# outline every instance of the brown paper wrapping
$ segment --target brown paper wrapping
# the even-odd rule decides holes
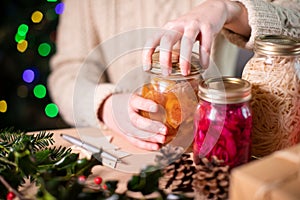
[[[250,163],[236,168],[232,170],[230,182],[229,197],[230,200],[300,200],[300,144],[284,150],[278,151],[257,161],[253,161]]]

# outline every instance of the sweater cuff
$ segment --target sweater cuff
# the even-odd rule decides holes
[[[244,4],[248,11],[249,24],[251,28],[251,35],[249,40],[246,44],[246,47],[253,47],[254,40],[256,36],[266,34],[281,34],[281,26],[282,28],[281,22],[277,14],[275,7],[272,3],[264,1],[258,0],[239,0],[240,2]]]
[[[281,34],[281,23],[276,11],[275,7],[272,3],[264,1],[258,0],[233,0],[239,2],[243,4],[246,8],[248,13],[248,17],[249,25],[251,28],[251,33],[250,38],[246,38],[242,36],[225,29],[224,28],[222,32],[227,39],[231,42],[237,45],[248,49],[252,49],[254,42],[256,36],[266,34]]]

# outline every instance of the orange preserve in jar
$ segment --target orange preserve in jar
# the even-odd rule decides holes
[[[176,135],[181,135],[176,140],[182,140],[176,142],[183,143],[182,139],[184,139],[186,143],[190,142],[186,136],[192,136],[189,138],[193,139],[193,117],[198,101],[198,87],[201,76],[202,69],[199,64],[199,58],[197,53],[193,53],[191,57],[191,73],[187,76],[182,76],[179,64],[179,51],[172,52],[172,73],[168,76],[163,76],[161,72],[161,67],[159,63],[159,52],[155,52],[152,57],[152,67],[150,71],[150,81],[143,86],[141,93],[142,97],[153,100],[160,105],[158,112],[152,113],[144,111],[140,111],[140,114],[145,117],[162,122],[168,127],[166,144],[167,143],[176,138]]]

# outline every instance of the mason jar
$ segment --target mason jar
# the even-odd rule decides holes
[[[194,161],[197,165],[199,163],[201,158],[206,157],[210,160],[214,155],[232,168],[248,162],[251,156],[251,143],[252,121],[252,113],[249,101],[251,98],[251,84],[247,81],[239,78],[229,77],[220,77],[218,78],[212,78],[202,81],[199,86],[199,103],[196,110],[194,118],[194,143],[193,147]]]
[[[242,75],[243,79],[248,80],[252,85],[252,98],[251,103],[254,115],[253,114],[252,154],[257,157],[265,156],[273,152],[293,145],[300,142],[300,83],[299,79],[300,71],[300,63],[299,59],[300,53],[300,42],[295,39],[284,36],[272,35],[264,35],[256,38],[254,45],[254,55],[245,66]]]
[[[150,81],[143,86],[142,89],[141,96],[154,101],[159,105],[159,110],[155,113],[140,111],[140,114],[145,117],[162,122],[167,126],[167,131],[166,144],[173,140],[176,136],[181,135],[176,139],[182,141],[175,141],[176,145],[183,145],[179,143],[185,142],[191,144],[193,137],[192,138],[193,133],[192,129],[193,115],[198,101],[198,97],[197,95],[199,82],[201,79],[202,68],[199,64],[199,59],[198,54],[192,53],[190,64],[191,66],[191,72],[189,76],[184,76],[181,74],[179,62],[179,51],[172,52],[172,73],[168,76],[162,76],[161,66],[159,62],[159,50],[152,55],[152,67],[150,71]],[[191,136],[191,141],[188,141],[188,136]]]

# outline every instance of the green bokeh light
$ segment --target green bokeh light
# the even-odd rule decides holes
[[[17,32],[15,36],[15,40],[18,44],[20,41],[27,39],[26,38],[25,34],[24,36],[19,35]]]
[[[57,0],[47,0],[47,2],[57,2]]]
[[[57,116],[59,111],[59,110],[56,104],[52,103],[50,103],[46,106],[45,111],[46,115],[51,118],[53,118]]]
[[[33,91],[35,96],[35,97],[40,98],[44,98],[46,95],[46,87],[44,85],[40,84],[35,86]]]
[[[44,56],[48,56],[51,50],[51,46],[47,43],[43,43],[39,45],[38,50],[38,51],[40,55],[46,57]]]
[[[18,28],[17,34],[21,36],[26,36],[27,33],[29,28],[28,29],[28,25],[24,24],[21,24]]]

